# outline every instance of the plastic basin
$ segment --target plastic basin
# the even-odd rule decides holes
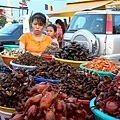
[[[24,65],[16,64],[11,61],[10,62],[10,66],[11,64],[14,71],[16,68],[24,68],[29,69],[37,67],[38,66],[30,66]]]
[[[8,56],[0,54],[0,55],[2,58],[5,64],[9,66],[10,67],[11,67],[10,62],[12,60],[18,57],[12,56]]]
[[[42,54],[41,55],[41,56],[48,60],[52,60],[52,55]]]
[[[78,99],[78,102],[82,102],[83,104],[83,109],[87,111],[87,113],[90,113],[91,111],[89,106],[90,100],[84,100]]]
[[[5,120],[5,118],[10,118],[12,114],[12,113],[16,111],[14,108],[9,108],[0,106],[0,115],[2,120]]]
[[[19,45],[2,45],[4,46],[4,50],[5,48],[6,50],[14,48],[17,49],[19,48]]]
[[[70,64],[70,65],[75,67],[78,68],[79,68],[80,64],[85,64],[89,62],[87,61],[81,61],[69,60],[57,58],[54,56],[52,57],[57,61],[58,61]]]
[[[0,114],[1,120],[5,120],[5,118],[10,118],[12,115],[12,113],[6,112],[4,112],[0,110]]]
[[[92,72],[99,74],[101,76],[108,75],[112,78],[115,77],[115,74],[111,73],[112,72],[107,72],[96,70],[95,70],[88,68],[84,67],[84,64],[82,64],[81,63],[80,68],[83,69],[90,71],[94,71]]]
[[[91,111],[95,114],[94,115],[95,120],[120,120],[120,119],[115,118],[107,114],[102,112],[98,109],[94,107],[95,105],[95,103],[96,97],[94,98],[90,101],[90,107]]]
[[[33,77],[36,81],[38,83],[43,82],[47,82],[56,83],[60,82],[60,80],[50,79],[37,77],[35,76],[30,76]]]
[[[12,113],[16,111],[14,108],[11,108],[0,106],[0,110],[4,112]]]

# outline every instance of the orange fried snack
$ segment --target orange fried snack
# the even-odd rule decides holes
[[[94,59],[86,64],[87,65],[83,65],[87,68],[89,68],[94,70],[105,71],[107,72],[118,69],[118,66],[115,64],[117,63],[115,63],[109,59],[107,58],[97,58],[95,59]]]

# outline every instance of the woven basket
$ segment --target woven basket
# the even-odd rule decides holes
[[[80,64],[85,64],[89,62],[87,61],[80,61],[68,60],[57,58],[53,56],[53,60],[54,58],[57,62],[58,61],[70,64],[70,65],[75,67],[78,68],[79,68]]]

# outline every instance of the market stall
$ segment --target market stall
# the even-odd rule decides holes
[[[71,120],[93,120],[93,119],[97,120],[98,116],[102,119],[102,117],[94,112],[97,109],[101,110],[102,107],[103,111],[100,112],[107,114],[108,116],[117,120],[120,119],[120,112],[119,98],[120,94],[119,83],[120,76],[119,75],[119,67],[112,61],[107,58],[102,58],[94,56],[89,52],[89,50],[77,43],[73,42],[71,45],[64,47],[53,52],[53,48],[51,47],[42,53],[48,54],[54,56],[51,60],[46,59],[41,56],[36,56],[33,54],[26,51],[18,56],[12,60],[13,69],[8,70],[8,68],[1,67],[0,88],[1,92],[0,93],[0,115],[3,120],[7,119],[8,120],[15,120],[19,119],[26,120],[32,119],[33,120],[41,120],[39,119],[45,120],[49,118],[60,120],[62,119]],[[98,99],[99,105],[94,101],[95,107],[89,107],[89,105],[93,99]],[[79,67],[72,65],[70,65],[76,61],[78,62]],[[108,92],[109,93],[107,97],[111,97],[109,99],[105,99]],[[111,109],[110,105],[114,105],[114,109]],[[84,67],[80,69],[81,64]],[[58,57],[58,60],[53,59]],[[80,63],[83,61],[85,62],[82,64]],[[109,101],[109,104],[106,102]],[[110,100],[114,100],[113,102]],[[63,61],[60,60],[63,59]]]

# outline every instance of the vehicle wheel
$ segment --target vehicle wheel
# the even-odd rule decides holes
[[[76,41],[74,42],[80,43],[80,44],[85,46],[85,47],[89,49],[89,52],[95,54],[93,55],[98,55],[99,51],[99,40],[93,33],[88,30],[84,29],[79,29],[81,30],[76,31],[73,35],[71,39],[71,42]]]

